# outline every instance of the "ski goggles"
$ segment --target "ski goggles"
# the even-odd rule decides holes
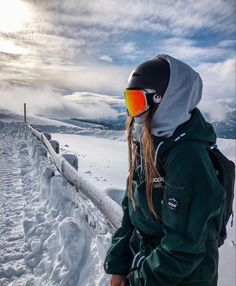
[[[149,109],[150,106],[154,104],[154,103],[159,104],[162,98],[163,97],[159,96],[155,90],[146,89],[126,89],[124,92],[125,99],[128,115],[132,116],[132,117],[140,115]]]

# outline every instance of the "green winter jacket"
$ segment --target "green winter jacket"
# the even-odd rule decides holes
[[[153,200],[156,212],[161,218],[162,222],[156,220],[149,211],[145,194],[145,181],[140,168],[134,170],[133,187],[133,192],[136,205],[135,210],[126,192],[122,205],[124,214],[121,226],[113,236],[111,245],[107,253],[104,265],[106,273],[125,275],[129,273],[135,253],[142,251],[145,257],[138,270],[134,273],[134,285],[156,286],[195,285],[193,286],[217,285],[218,257],[218,231],[220,226],[225,197],[224,191],[218,181],[206,148],[210,144],[215,144],[216,136],[211,125],[206,122],[198,109],[194,109],[190,120],[179,126],[170,138],[153,138],[158,158],[162,160],[162,165],[165,171],[165,182],[163,188],[153,186]],[[144,239],[140,239],[138,233],[142,233]]]

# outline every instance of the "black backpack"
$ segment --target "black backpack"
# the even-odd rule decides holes
[[[206,148],[208,152],[217,176],[218,180],[225,190],[226,196],[225,204],[223,214],[219,231],[219,247],[223,244],[227,236],[227,231],[226,227],[230,217],[232,217],[231,222],[231,226],[233,226],[233,220],[234,216],[233,209],[234,189],[235,179],[235,164],[224,155],[218,148],[216,144],[213,145]],[[165,172],[163,166],[163,159],[165,158],[159,159],[161,158],[156,158],[158,162],[156,165],[157,169],[161,176],[161,177],[165,177]]]
[[[233,219],[234,215],[233,210],[234,188],[235,180],[235,164],[226,157],[217,147],[217,145],[213,145],[207,148],[207,149],[213,165],[216,172],[216,175],[220,183],[223,187],[225,191],[226,195],[226,199],[225,204],[222,221],[221,227],[219,233],[220,236],[219,241],[219,247],[223,244],[227,236],[227,231],[226,227],[228,222],[231,216],[231,228],[233,225]]]

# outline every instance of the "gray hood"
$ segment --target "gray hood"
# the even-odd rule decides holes
[[[163,98],[152,118],[151,125],[151,133],[158,137],[168,137],[172,136],[176,128],[183,123],[189,120],[191,116],[191,111],[197,106],[201,99],[202,95],[202,81],[200,75],[196,72],[189,66],[181,61],[174,58],[168,55],[162,54],[156,56],[165,60],[169,63],[170,69],[170,77],[168,85]]]

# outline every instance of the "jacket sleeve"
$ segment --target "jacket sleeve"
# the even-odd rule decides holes
[[[104,268],[107,274],[111,274],[128,275],[129,271],[132,261],[133,255],[131,250],[129,246],[129,242],[133,232],[133,226],[130,220],[128,206],[128,197],[127,191],[122,202],[123,216],[121,226],[114,234],[112,238],[112,242],[110,247],[107,253],[104,264]]]
[[[166,162],[168,171],[165,179],[166,183],[164,192],[162,212],[163,225],[165,234],[159,246],[152,251],[150,255],[146,257],[139,272],[145,281],[144,285],[173,286],[177,285],[185,278],[191,275],[203,260],[207,248],[205,248],[208,237],[208,226],[212,217],[216,216],[221,211],[224,200],[224,193],[215,176],[209,157],[203,151],[198,148],[191,147],[191,156],[186,156],[184,148],[177,148],[178,150],[171,160]]]

